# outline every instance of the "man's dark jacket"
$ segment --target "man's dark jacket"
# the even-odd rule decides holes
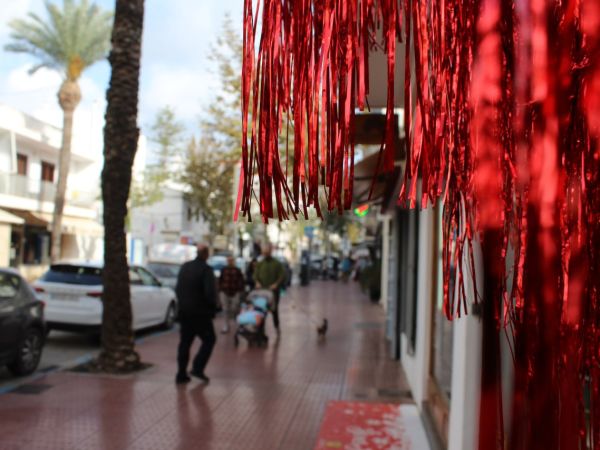
[[[214,317],[217,310],[217,295],[215,281],[215,277],[212,269],[203,259],[197,258],[183,264],[179,272],[176,288],[176,293],[178,298],[179,310],[179,318],[185,318],[203,316]]]

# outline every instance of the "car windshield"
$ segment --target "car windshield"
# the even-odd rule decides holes
[[[48,271],[42,276],[40,280],[46,282],[50,282],[81,285],[102,285],[102,269],[100,268],[86,266],[68,265],[60,265],[52,265]]]
[[[160,263],[148,263],[148,268],[157,276],[163,278],[177,278],[180,268],[180,266],[176,264]]]

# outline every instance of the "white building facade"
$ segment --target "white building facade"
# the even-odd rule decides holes
[[[479,412],[479,394],[481,386],[481,320],[472,307],[475,300],[469,270],[464,273],[469,315],[449,321],[443,311],[442,236],[442,207],[410,210],[395,206],[379,217],[382,221],[382,300],[387,316],[386,336],[389,341],[390,357],[399,360],[404,368],[414,401],[419,408],[431,438],[432,448],[454,450],[477,450]],[[475,244],[475,267],[478,278],[482,271],[477,244]],[[453,270],[449,289],[456,288]],[[477,285],[481,290],[482,280],[477,279]],[[470,263],[466,260],[462,266],[469,267]]]
[[[204,241],[209,231],[208,224],[194,214],[185,194],[184,189],[176,185],[166,186],[162,189],[162,199],[150,205],[132,208],[130,216],[130,233],[131,241],[130,248],[135,248],[136,255],[130,255],[139,261],[144,261],[148,256],[152,247],[161,244],[192,244]],[[140,250],[143,254],[140,259]]]
[[[18,268],[27,276],[33,277],[49,263],[50,232],[58,174],[58,162],[62,137],[62,130],[5,105],[0,105],[0,266],[10,266]],[[101,201],[100,187],[101,153],[83,145],[77,145],[78,141],[74,139],[63,220],[62,259],[100,259],[103,251],[103,228],[100,224],[99,214]]]

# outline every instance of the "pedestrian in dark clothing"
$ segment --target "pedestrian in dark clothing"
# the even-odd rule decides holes
[[[178,372],[176,378],[176,383],[185,383],[190,381],[187,371],[190,349],[196,336],[203,342],[194,359],[190,374],[208,384],[209,379],[205,374],[205,368],[212,353],[216,340],[213,322],[217,309],[217,295],[215,277],[212,268],[206,264],[209,254],[209,249],[204,245],[198,245],[198,254],[197,258],[182,265],[178,275],[176,290],[178,301],[178,307],[180,327],[180,341],[178,349]]]
[[[279,336],[280,328],[278,309],[280,297],[280,290],[286,275],[284,267],[278,260],[272,257],[272,247],[266,244],[263,250],[263,259],[257,265],[254,271],[254,279],[256,284],[256,288],[261,289],[268,289],[272,291],[274,296],[274,303],[272,312],[274,325]]]
[[[221,332],[224,333],[229,333],[229,320],[234,319],[240,304],[240,296],[244,289],[244,276],[239,268],[235,264],[235,260],[231,255],[227,259],[227,265],[221,271],[219,279],[219,289],[221,293],[221,302],[225,318],[225,322]]]

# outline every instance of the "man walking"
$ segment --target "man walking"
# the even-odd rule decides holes
[[[224,315],[225,315],[225,322],[221,332],[224,333],[229,333],[229,320],[233,318],[238,308],[240,300],[239,296],[243,292],[245,283],[244,277],[240,269],[236,266],[234,257],[230,255],[227,259],[227,266],[222,269],[219,279],[219,289],[221,292],[221,297]]]
[[[197,248],[197,258],[182,265],[178,277],[176,288],[176,293],[178,298],[180,329],[180,341],[178,349],[178,370],[175,382],[179,384],[190,382],[187,371],[190,347],[197,336],[203,343],[193,361],[191,374],[208,384],[209,379],[205,374],[205,368],[212,353],[216,340],[213,322],[217,307],[215,279],[212,268],[205,263],[210,253],[206,245],[200,244]]]
[[[257,265],[254,272],[254,279],[256,283],[256,287],[260,289],[268,289],[272,291],[274,296],[274,303],[272,312],[274,325],[279,336],[280,332],[280,327],[278,309],[280,297],[280,288],[285,278],[285,270],[282,264],[276,259],[272,257],[272,248],[270,244],[263,246],[263,259]]]

